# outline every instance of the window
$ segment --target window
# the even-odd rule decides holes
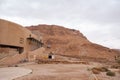
[[[23,44],[24,42],[24,38],[20,38],[20,44]]]

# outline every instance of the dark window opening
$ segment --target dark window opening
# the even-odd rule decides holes
[[[7,45],[0,44],[0,47],[3,48],[11,48],[16,49],[19,53],[20,55],[24,50],[24,48],[22,47],[17,46]]]
[[[24,49],[19,47],[18,49],[17,47],[17,49],[20,55],[22,53]]]
[[[52,55],[50,55],[49,54],[48,59],[52,59]]]
[[[23,44],[24,42],[24,38],[20,38],[20,44]]]

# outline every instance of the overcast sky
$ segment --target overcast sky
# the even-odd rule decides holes
[[[61,25],[66,27],[80,30],[90,41],[112,48],[119,48],[120,50],[120,0],[0,0],[0,18],[9,20],[15,22],[24,26],[34,25],[43,24],[52,24]]]

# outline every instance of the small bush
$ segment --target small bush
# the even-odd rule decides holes
[[[96,67],[94,67],[93,66],[92,71],[93,69],[101,71],[100,68]]]
[[[101,72],[105,72],[110,71],[105,67],[95,67],[91,69],[94,74],[99,74]]]
[[[100,68],[101,72],[106,72],[110,70],[105,67],[101,67],[101,70]]]
[[[91,69],[95,69],[102,72],[105,72],[110,71],[105,67],[95,67]]]
[[[111,76],[115,76],[115,72],[109,71],[106,73],[106,75]]]
[[[97,68],[93,68],[92,71],[94,74],[99,74],[100,72],[101,71]]]
[[[100,74],[100,71],[94,69],[91,71],[95,74]]]
[[[14,67],[18,67],[18,65],[14,65]]]
[[[91,71],[91,69],[89,68],[87,68],[87,71]]]

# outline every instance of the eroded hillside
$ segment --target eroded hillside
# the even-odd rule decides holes
[[[51,25],[37,25],[39,26],[34,26],[26,27],[34,33],[38,35],[41,35],[43,39],[45,46],[47,52],[50,52],[51,51],[55,53],[56,54],[66,55],[74,57],[80,57],[88,59],[99,60],[99,59],[102,60],[112,60],[110,61],[114,60],[114,55],[115,57],[116,53],[115,51],[110,49],[97,44],[95,44],[89,41],[82,33],[77,30],[65,28],[61,26]]]

